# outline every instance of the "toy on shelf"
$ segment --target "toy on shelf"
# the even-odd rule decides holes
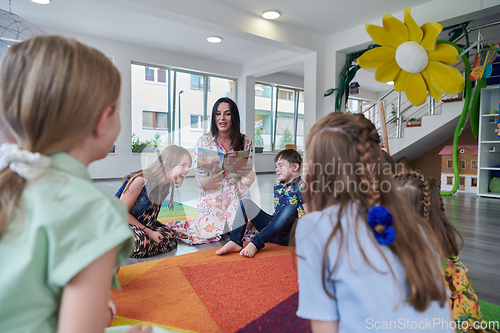
[[[478,145],[459,145],[458,148],[459,183],[458,189],[459,191],[476,193],[477,188],[478,156]],[[441,191],[449,191],[453,186],[455,182],[455,177],[453,167],[453,145],[447,145],[438,154],[442,156],[441,173]]]

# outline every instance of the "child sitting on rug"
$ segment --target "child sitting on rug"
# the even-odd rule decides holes
[[[305,189],[304,196],[310,212],[298,220],[295,233],[299,286],[299,300],[297,316],[311,320],[312,332],[365,332],[373,328],[391,331],[438,332],[453,332],[449,325],[451,314],[440,270],[440,262],[429,242],[435,243],[430,227],[416,214],[409,210],[397,191],[393,189],[392,176],[380,171],[384,160],[379,144],[379,136],[376,130],[361,123],[350,113],[334,112],[317,121],[312,127],[306,141]],[[439,319],[440,325],[422,327],[420,323],[432,322]],[[443,318],[448,321],[441,325]]]
[[[121,81],[119,72],[104,54],[77,41],[55,36],[37,36],[26,41],[13,44],[3,55],[0,72],[0,138],[3,144],[0,148],[0,254],[0,332],[46,333],[51,332],[103,332],[116,313],[114,303],[108,301],[115,268],[132,252],[133,240],[128,224],[125,207],[121,202],[94,186],[86,168],[91,162],[107,157],[120,130],[119,99]],[[151,327],[143,328],[136,324],[126,332],[151,332]],[[123,332],[125,327],[114,327],[112,332]]]
[[[269,242],[281,245],[288,245],[290,232],[293,225],[296,219],[304,215],[304,211],[302,193],[304,186],[300,176],[300,171],[302,163],[302,158],[296,150],[292,149],[286,149],[279,152],[274,159],[277,175],[279,180],[274,186],[274,201],[275,211],[273,215],[269,215],[261,209],[251,199],[243,199],[238,207],[235,218],[234,226],[239,226],[231,232],[230,241],[224,245],[221,249],[217,250],[215,254],[222,255],[229,252],[236,252],[240,251],[240,255],[248,257],[253,257],[257,251],[261,249]],[[259,232],[258,234],[251,239],[249,244],[243,249],[243,239],[247,222],[247,218]]]
[[[191,154],[184,148],[173,144],[164,149],[155,161],[145,169],[134,172],[124,178],[124,182],[115,195],[126,205],[129,212],[129,224],[134,234],[135,246],[132,258],[144,258],[168,252],[177,247],[177,236],[173,230],[157,220],[162,203],[170,192],[169,208],[173,208],[174,187],[180,187],[191,166]]]
[[[458,256],[460,248],[458,246],[456,236],[459,237],[463,247],[463,237],[450,222],[447,218],[444,209],[443,201],[436,181],[432,178],[428,178],[416,171],[406,171],[408,172],[398,174],[395,178],[395,183],[398,191],[410,205],[413,210],[424,218],[430,225],[437,239],[443,254],[446,259],[442,263],[444,279],[451,294],[449,300],[453,311],[454,319],[469,323],[468,324],[457,326],[457,333],[472,332],[486,332],[482,329],[473,329],[476,322],[476,327],[480,327],[483,321],[481,310],[478,303],[478,299],[466,275],[468,269],[463,265]],[[487,323],[481,327],[487,327]],[[497,332],[495,329],[490,332]]]

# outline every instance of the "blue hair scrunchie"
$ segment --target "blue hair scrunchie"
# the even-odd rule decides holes
[[[394,243],[395,237],[395,230],[392,226],[393,222],[392,213],[384,207],[380,205],[376,205],[369,209],[367,221],[374,231],[375,237],[380,244],[385,245],[390,245]]]

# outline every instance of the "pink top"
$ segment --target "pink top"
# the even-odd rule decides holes
[[[478,145],[460,145],[459,144],[458,149],[463,148],[467,149],[469,151],[473,154],[478,154]],[[439,155],[449,155],[453,154],[453,146],[451,145],[446,145],[439,153]]]

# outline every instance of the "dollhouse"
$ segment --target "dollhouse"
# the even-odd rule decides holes
[[[476,193],[478,184],[477,180],[478,164],[478,145],[459,145],[458,148],[459,183],[458,189],[459,191]],[[453,145],[448,145],[441,150],[439,154],[442,158],[441,171],[441,191],[451,191],[454,185],[453,154]]]

